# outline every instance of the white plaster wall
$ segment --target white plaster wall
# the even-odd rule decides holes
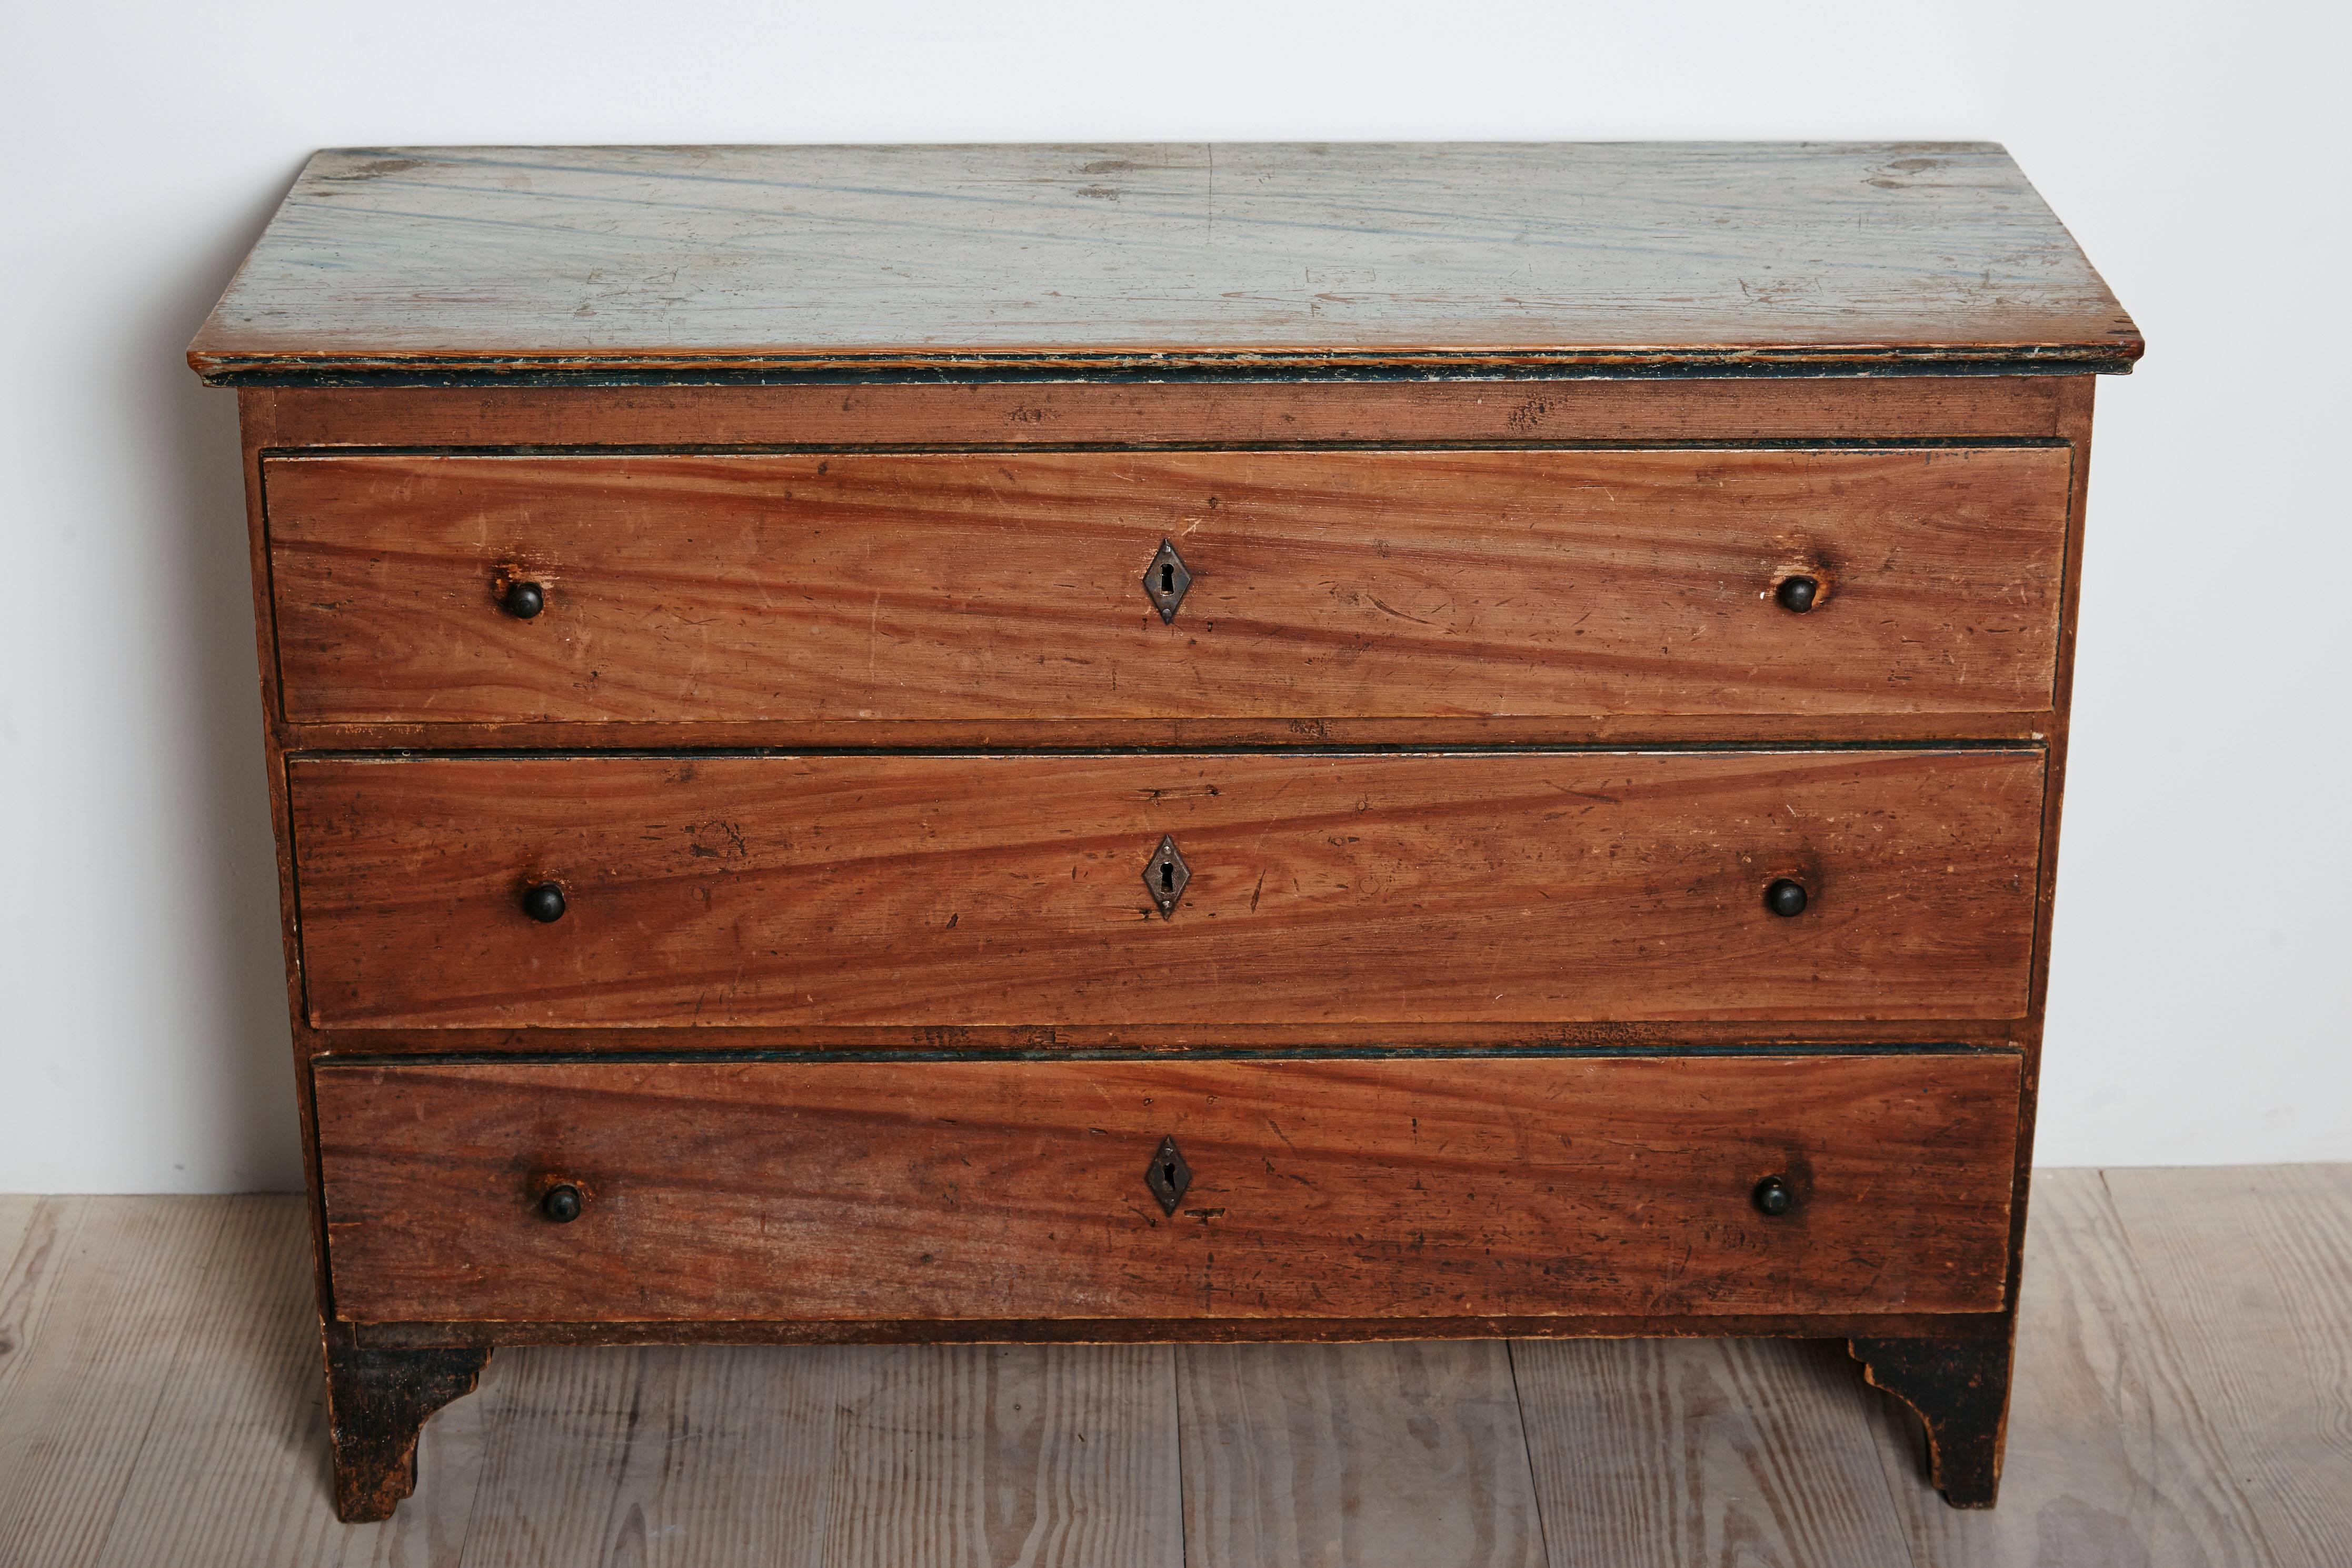
[[[1456,138],[1981,138],[2005,141],[2135,313],[2154,348],[2138,375],[2103,383],[2040,1149],[2046,1164],[2352,1159],[2352,829],[2347,829],[2352,509],[2346,501],[2347,172],[2334,111],[2351,44],[2343,6],[2283,3],[1741,3],[972,5],[643,3],[121,4],[11,6],[5,22],[0,333],[0,1190],[226,1190],[299,1186],[231,395],[200,390],[180,359],[186,340],[309,151],[322,145],[458,142]]]

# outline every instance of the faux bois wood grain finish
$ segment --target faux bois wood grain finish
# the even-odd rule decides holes
[[[352,149],[313,160],[189,351],[207,381],[237,385],[292,1030],[326,1328],[369,1359],[330,1366],[344,1511],[388,1507],[431,1402],[490,1347],[520,1343],[1787,1333],[1849,1340],[1928,1422],[1952,1501],[1985,1503],[1998,1469],[2042,1025],[2095,371],[2129,369],[2139,333],[2006,154],[1989,144]],[[1171,1218],[1142,1191],[1140,1160],[1171,1130],[1202,1176]],[[1139,580],[1164,537],[1192,580],[1167,623]],[[530,1207],[561,1165],[590,1200],[570,1227]],[[1772,1220],[1750,1198],[1768,1167],[1803,1199]],[[1793,575],[1822,590],[1803,613],[1773,601]]]
[[[321,1065],[316,1079],[335,1312],[353,1321],[683,1319],[1269,1317],[1841,1311],[1982,1312],[2002,1302],[2019,1087],[2016,1056],[1949,1056],[1240,1062],[612,1063]],[[1175,1214],[1165,1214],[1143,1180],[1162,1137],[1173,1137],[1192,1174]],[[585,1195],[576,1221],[551,1223],[538,1205],[558,1181]],[[1786,1215],[1760,1214],[1751,1189],[1778,1174],[1797,1195]]]
[[[1990,143],[1553,143],[862,147],[346,149],[314,157],[190,349],[190,363],[210,379],[926,371],[1308,372],[1402,367],[1473,373],[1666,367],[2028,365],[2123,369],[2142,351],[2139,332],[2006,152]]]
[[[316,1025],[1106,1024],[2017,1017],[2024,1009],[2032,940],[2042,758],[2033,751],[1926,751],[1375,756],[560,758],[294,761],[289,775],[309,1012]],[[1190,872],[1171,917],[1160,917],[1145,870],[1166,836]],[[551,880],[566,892],[562,918],[543,925],[523,913],[522,890]],[[1794,919],[1767,908],[1767,887],[1786,877],[1810,894]]]
[[[278,653],[286,717],[297,723],[761,722],[1724,715],[1986,714],[2048,709],[2053,697],[2071,453],[2053,446],[1869,450],[843,454],[564,457],[401,455],[271,457],[265,465]],[[1170,622],[1145,592],[1162,540],[1171,542],[1190,583]],[[504,612],[499,597],[517,580],[543,589],[546,609],[527,620]],[[1792,613],[1774,594],[1792,576],[1821,585],[1809,611]]]

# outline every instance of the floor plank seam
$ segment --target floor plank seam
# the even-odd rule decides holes
[[[1190,1493],[1190,1479],[1184,1434],[1181,1380],[1183,1373],[1180,1347],[1171,1344],[1162,1347],[1169,1359],[1170,1413],[1175,1437],[1177,1469],[1176,1519],[1179,1533],[1179,1568],[1192,1568],[1189,1534],[1189,1520],[1186,1500]]]
[[[1531,1507],[1534,1513],[1544,1563],[1550,1568],[1556,1568],[1550,1544],[1549,1525],[1544,1510],[1542,1491],[1536,1476],[1533,1445],[1529,1433],[1529,1418],[1517,1365],[1517,1341],[1506,1339],[1504,1345],[1521,1438],[1522,1458],[1527,1469]]]

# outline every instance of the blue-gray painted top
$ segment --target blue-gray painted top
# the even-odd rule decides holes
[[[2143,351],[2138,329],[2005,151],[1992,144],[1711,143],[1355,144],[357,149],[313,157],[189,349],[190,363],[215,382],[773,379],[808,377],[1571,375],[2122,371]]]

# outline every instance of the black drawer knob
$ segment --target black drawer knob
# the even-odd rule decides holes
[[[566,909],[566,901],[562,889],[555,883],[548,882],[532,885],[522,894],[521,903],[523,910],[532,920],[541,923],[552,923],[562,918]]]
[[[1766,906],[1775,915],[1786,918],[1801,915],[1808,905],[1809,896],[1805,888],[1794,880],[1783,878],[1773,881],[1767,889],[1765,896]]]
[[[569,1223],[578,1218],[583,1209],[583,1197],[577,1187],[569,1184],[562,1184],[550,1188],[541,1198],[540,1207],[547,1218],[558,1223]]]
[[[1769,1176],[1759,1182],[1753,1189],[1752,1197],[1757,1208],[1767,1216],[1777,1217],[1786,1214],[1793,1203],[1793,1194],[1785,1180],[1778,1176]]]
[[[1776,595],[1778,601],[1784,609],[1796,613],[1806,613],[1813,607],[1818,598],[1820,585],[1815,578],[1805,575],[1794,575],[1783,580],[1779,585]]]
[[[502,608],[509,614],[519,619],[528,620],[538,616],[545,607],[545,595],[541,585],[534,581],[518,580],[509,584],[501,600]]]

